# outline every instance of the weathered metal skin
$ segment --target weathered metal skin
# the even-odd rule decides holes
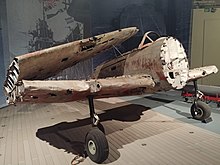
[[[23,79],[28,80],[42,80],[48,78],[65,69],[72,66],[78,62],[94,56],[95,55],[112,47],[112,45],[117,45],[121,43],[137,33],[138,29],[135,27],[131,27],[103,34],[89,38],[61,45],[27,54],[16,57],[15,60],[18,64],[20,73],[18,79],[18,81]]]
[[[44,103],[63,102],[82,100],[86,99],[89,96],[93,95],[94,98],[98,98],[118,96],[141,94],[145,93],[144,89],[145,91],[147,88],[149,92],[149,90],[154,88],[155,84],[151,76],[145,74],[145,75],[121,76],[112,78],[100,79],[93,79],[85,81],[86,80],[77,81],[79,80],[71,80],[49,81],[33,81],[23,80],[21,86],[16,87],[16,98],[11,97],[8,101],[9,103],[18,102]]]
[[[103,34],[89,38],[57,46],[42,50],[30,53],[15,57],[9,67],[4,85],[4,89],[7,96],[10,97],[15,89],[19,84],[21,80],[42,80],[50,77],[65,69],[74,65],[80,61],[90,58],[101,52],[106,50],[110,48],[114,45],[117,45],[121,43],[137,33],[138,29],[135,27],[128,28],[122,29],[119,30]]]
[[[213,66],[208,66],[197,68],[196,68],[189,70],[188,82],[189,82],[193,80],[199,79],[207,76],[211,74],[214,74],[218,72],[218,68],[216,66],[212,65]]]
[[[164,90],[168,90],[172,88],[176,88],[177,89],[182,88],[185,84],[187,80],[188,68],[188,63],[184,49],[178,48],[183,46],[175,39],[166,37],[168,38],[161,38],[154,42],[143,48],[134,50],[131,52],[125,54],[121,57],[113,60],[102,65],[98,66],[94,74],[94,77],[97,78],[110,77],[117,73],[117,75],[125,75],[148,74],[152,76],[154,81],[156,85],[153,91]],[[168,64],[172,66],[175,70],[175,73],[183,74],[183,78],[178,82],[173,83],[168,81],[170,77],[169,72],[173,72],[174,70],[170,69],[170,71],[166,68]],[[174,49],[178,52],[175,56],[171,57],[169,53],[170,49]],[[170,41],[168,40],[172,40],[172,48],[166,43]],[[165,57],[164,56],[164,48],[168,49],[167,50]],[[172,61],[172,59],[178,60],[177,64]],[[178,64],[180,66],[173,67]],[[182,56],[179,55],[181,52]],[[151,90],[148,92],[152,92]],[[181,51],[177,50],[180,49]]]
[[[132,51],[122,55],[122,57],[115,59],[98,66],[93,76],[94,78],[98,78],[111,77],[115,75],[119,76],[124,75],[128,75],[147,74],[151,75],[155,84],[153,91],[154,92],[162,90],[166,91],[172,89],[181,89],[185,86],[187,82],[202,78],[214,73],[218,72],[217,66],[209,66],[205,67],[197,68],[190,70],[186,54],[184,49],[181,43],[177,39],[170,37],[162,37],[150,43],[143,45],[144,39],[148,36],[145,35],[138,49]],[[151,93],[153,89],[149,89],[149,92],[146,88],[145,93]]]

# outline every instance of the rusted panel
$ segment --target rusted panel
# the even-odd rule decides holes
[[[22,81],[22,85],[17,87],[13,95],[16,97],[10,97],[8,101],[9,103],[20,102],[31,102],[36,103],[43,102],[41,103],[48,102],[46,103],[53,102],[65,102],[79,100],[83,100],[92,94],[96,98],[100,98],[114,96],[132,95],[144,93],[151,93],[155,85],[154,81],[153,81],[151,76],[144,74],[146,75],[122,76],[113,78],[101,79],[93,79],[86,81],[79,81],[75,80],[71,81],[70,80],[56,81],[28,81],[26,80]]]

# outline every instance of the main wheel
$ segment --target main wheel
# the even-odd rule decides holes
[[[108,142],[103,132],[101,131],[97,128],[95,128],[88,132],[87,137],[86,135],[85,146],[86,144],[85,149],[87,154],[91,160],[97,163],[101,163],[106,160],[109,154],[109,149]]]
[[[211,113],[211,109],[207,104],[203,102],[198,100],[198,101],[191,106],[191,114],[194,119],[201,120],[201,121],[206,119],[210,117]]]

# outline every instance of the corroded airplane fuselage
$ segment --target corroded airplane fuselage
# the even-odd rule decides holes
[[[97,79],[116,76],[129,75],[147,74],[152,77],[152,78],[155,83],[154,91],[166,90],[175,89],[182,89],[186,84],[188,82],[192,80],[204,77],[213,73],[215,73],[219,70],[214,66],[202,67],[189,70],[189,65],[186,53],[181,43],[176,39],[172,37],[162,37],[157,40],[149,44],[145,47],[139,48],[121,55],[120,57],[112,60],[101,65],[97,67],[94,73],[93,78]],[[146,89],[146,93],[152,92],[152,89]]]
[[[176,89],[180,89],[185,86],[188,80],[189,67],[187,57],[184,49],[181,43],[177,40],[171,37],[163,37],[143,48],[137,49],[122,55],[122,56],[111,61],[105,63],[97,67],[97,68],[93,76],[97,79],[102,78],[115,76],[128,75],[145,74],[149,74],[152,78],[155,83],[154,91],[163,90],[169,90],[172,88]]]

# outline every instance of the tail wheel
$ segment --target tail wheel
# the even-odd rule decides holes
[[[206,119],[210,117],[211,113],[211,109],[207,104],[203,102],[198,100],[198,101],[195,102],[191,107],[191,114],[193,118],[197,120],[201,120],[201,121]]]
[[[97,128],[95,129],[91,129],[93,130],[89,131],[86,137],[85,144],[86,145],[85,148],[87,154],[91,160],[97,163],[101,163],[105,161],[107,158],[109,154],[109,149],[108,142],[103,132]]]

